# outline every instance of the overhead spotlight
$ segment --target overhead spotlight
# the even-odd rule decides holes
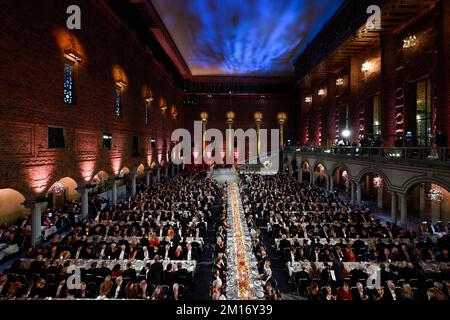
[[[345,128],[342,132],[342,137],[346,138],[350,137],[351,133],[350,130],[346,129]]]

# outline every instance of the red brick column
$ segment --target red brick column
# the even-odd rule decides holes
[[[395,68],[395,54],[398,44],[394,36],[389,34],[383,34],[380,39],[381,53],[381,76],[382,82],[381,105],[381,117],[382,135],[385,136],[384,143],[385,146],[393,146],[396,126],[395,91],[396,80],[395,75],[396,75]]]

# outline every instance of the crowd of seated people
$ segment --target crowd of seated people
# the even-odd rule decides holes
[[[67,299],[76,298],[99,299],[145,299],[149,300],[172,299],[180,299],[184,293],[192,276],[191,272],[186,269],[181,262],[168,262],[165,268],[159,256],[155,256],[153,261],[146,261],[141,269],[137,270],[130,260],[124,265],[115,262],[112,268],[108,267],[107,260],[92,260],[88,266],[81,268],[80,273],[79,284],[70,278],[72,274],[71,269],[75,267],[75,260],[45,259],[42,255],[38,255],[28,267],[24,267],[20,260],[16,261],[4,275],[0,275],[0,299],[41,299],[48,298]]]
[[[159,260],[170,261],[165,270],[160,270],[161,274],[166,273],[172,280],[166,284],[162,283],[163,276],[145,278],[148,290],[160,292],[156,297],[174,298],[178,296],[179,285],[189,285],[194,275],[185,275],[181,284],[172,273],[180,273],[176,261],[196,261],[202,253],[202,238],[206,231],[206,225],[211,213],[213,201],[218,189],[215,182],[187,174],[165,179],[160,183],[140,193],[133,199],[128,199],[111,208],[107,206],[97,212],[92,219],[80,221],[71,227],[65,235],[56,235],[52,238],[48,247],[28,248],[25,257],[29,259],[42,260],[44,264],[62,268],[73,259],[84,259],[128,261],[140,260],[155,261],[151,266],[160,264]],[[41,285],[46,280],[45,274],[21,270],[19,259],[9,272],[8,287],[18,282],[16,275],[23,275],[22,271],[26,273],[25,277],[28,285],[32,283]],[[123,277],[123,287],[131,286],[130,292],[139,291],[139,287],[146,284],[131,281],[136,285],[130,284],[129,277]],[[117,274],[113,268],[111,275],[117,283],[121,269]],[[86,289],[93,288],[94,281],[88,281]],[[102,283],[97,282],[96,293],[101,289]],[[158,289],[158,285],[166,285],[162,291]],[[23,297],[17,292],[17,296],[7,295],[11,297]],[[102,274],[104,282],[107,274]],[[47,288],[49,284],[43,284]]]
[[[248,184],[247,190],[251,200],[256,203],[257,212],[268,226],[280,259],[292,271],[292,265],[308,265],[310,270],[303,269],[299,272],[290,272],[292,282],[302,294],[306,292],[311,299],[322,299],[324,295],[330,299],[336,298],[342,300],[342,291],[348,296],[362,285],[371,300],[381,300],[388,290],[388,281],[394,283],[397,291],[410,288],[415,294],[414,299],[425,299],[430,296],[439,297],[448,296],[448,280],[450,279],[449,232],[441,223],[431,226],[422,225],[418,230],[410,230],[389,222],[383,223],[371,213],[370,209],[353,205],[347,200],[338,197],[336,193],[328,192],[307,183],[301,183],[292,177],[279,175],[275,176],[247,175],[242,177]],[[361,267],[351,269],[347,264],[353,262],[371,264],[379,266],[381,270],[381,285],[374,291],[368,289],[365,282],[370,275]]]
[[[267,253],[267,249],[263,244],[261,232],[259,228],[257,218],[254,214],[254,209],[247,194],[241,192],[243,208],[251,238],[252,251],[258,262],[258,270],[259,274],[258,279],[264,282],[265,300],[281,300],[281,294],[277,287],[278,285],[277,280],[273,277],[270,260]],[[226,299],[227,293],[227,277],[229,273],[227,270],[227,259],[229,252],[227,249],[227,232],[230,228],[227,222],[227,211],[225,207],[221,213],[218,221],[215,227],[216,231],[216,258],[213,269],[213,273],[211,289],[211,296],[213,300]],[[223,203],[227,203],[227,183],[225,183],[224,188]]]
[[[43,230],[46,228],[52,228],[56,234],[68,229],[71,226],[76,225],[78,217],[81,217],[81,203],[74,201],[68,201],[63,206],[56,208],[47,208],[41,215],[41,223]],[[17,250],[15,253],[31,248],[31,216],[26,216],[15,224],[6,224],[0,225],[0,246],[16,246]],[[92,199],[90,206],[95,206],[99,201],[99,199]],[[6,256],[5,259],[9,257]]]

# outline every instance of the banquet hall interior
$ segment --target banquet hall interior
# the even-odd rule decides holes
[[[450,299],[450,151],[448,140],[450,125],[450,1],[446,0],[187,0],[70,0],[22,1],[2,0],[0,39],[0,300],[210,300],[419,301]],[[243,143],[233,135],[242,128]],[[181,143],[184,147],[178,158],[173,156]]]

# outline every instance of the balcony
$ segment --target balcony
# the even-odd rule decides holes
[[[333,147],[329,148],[317,147],[287,147],[285,152],[290,153],[294,152],[297,154],[309,154],[320,155],[320,157],[325,157],[345,159],[356,159],[374,161],[393,163],[408,165],[441,166],[450,167],[450,148],[422,147],[359,147],[343,146],[341,147]]]

